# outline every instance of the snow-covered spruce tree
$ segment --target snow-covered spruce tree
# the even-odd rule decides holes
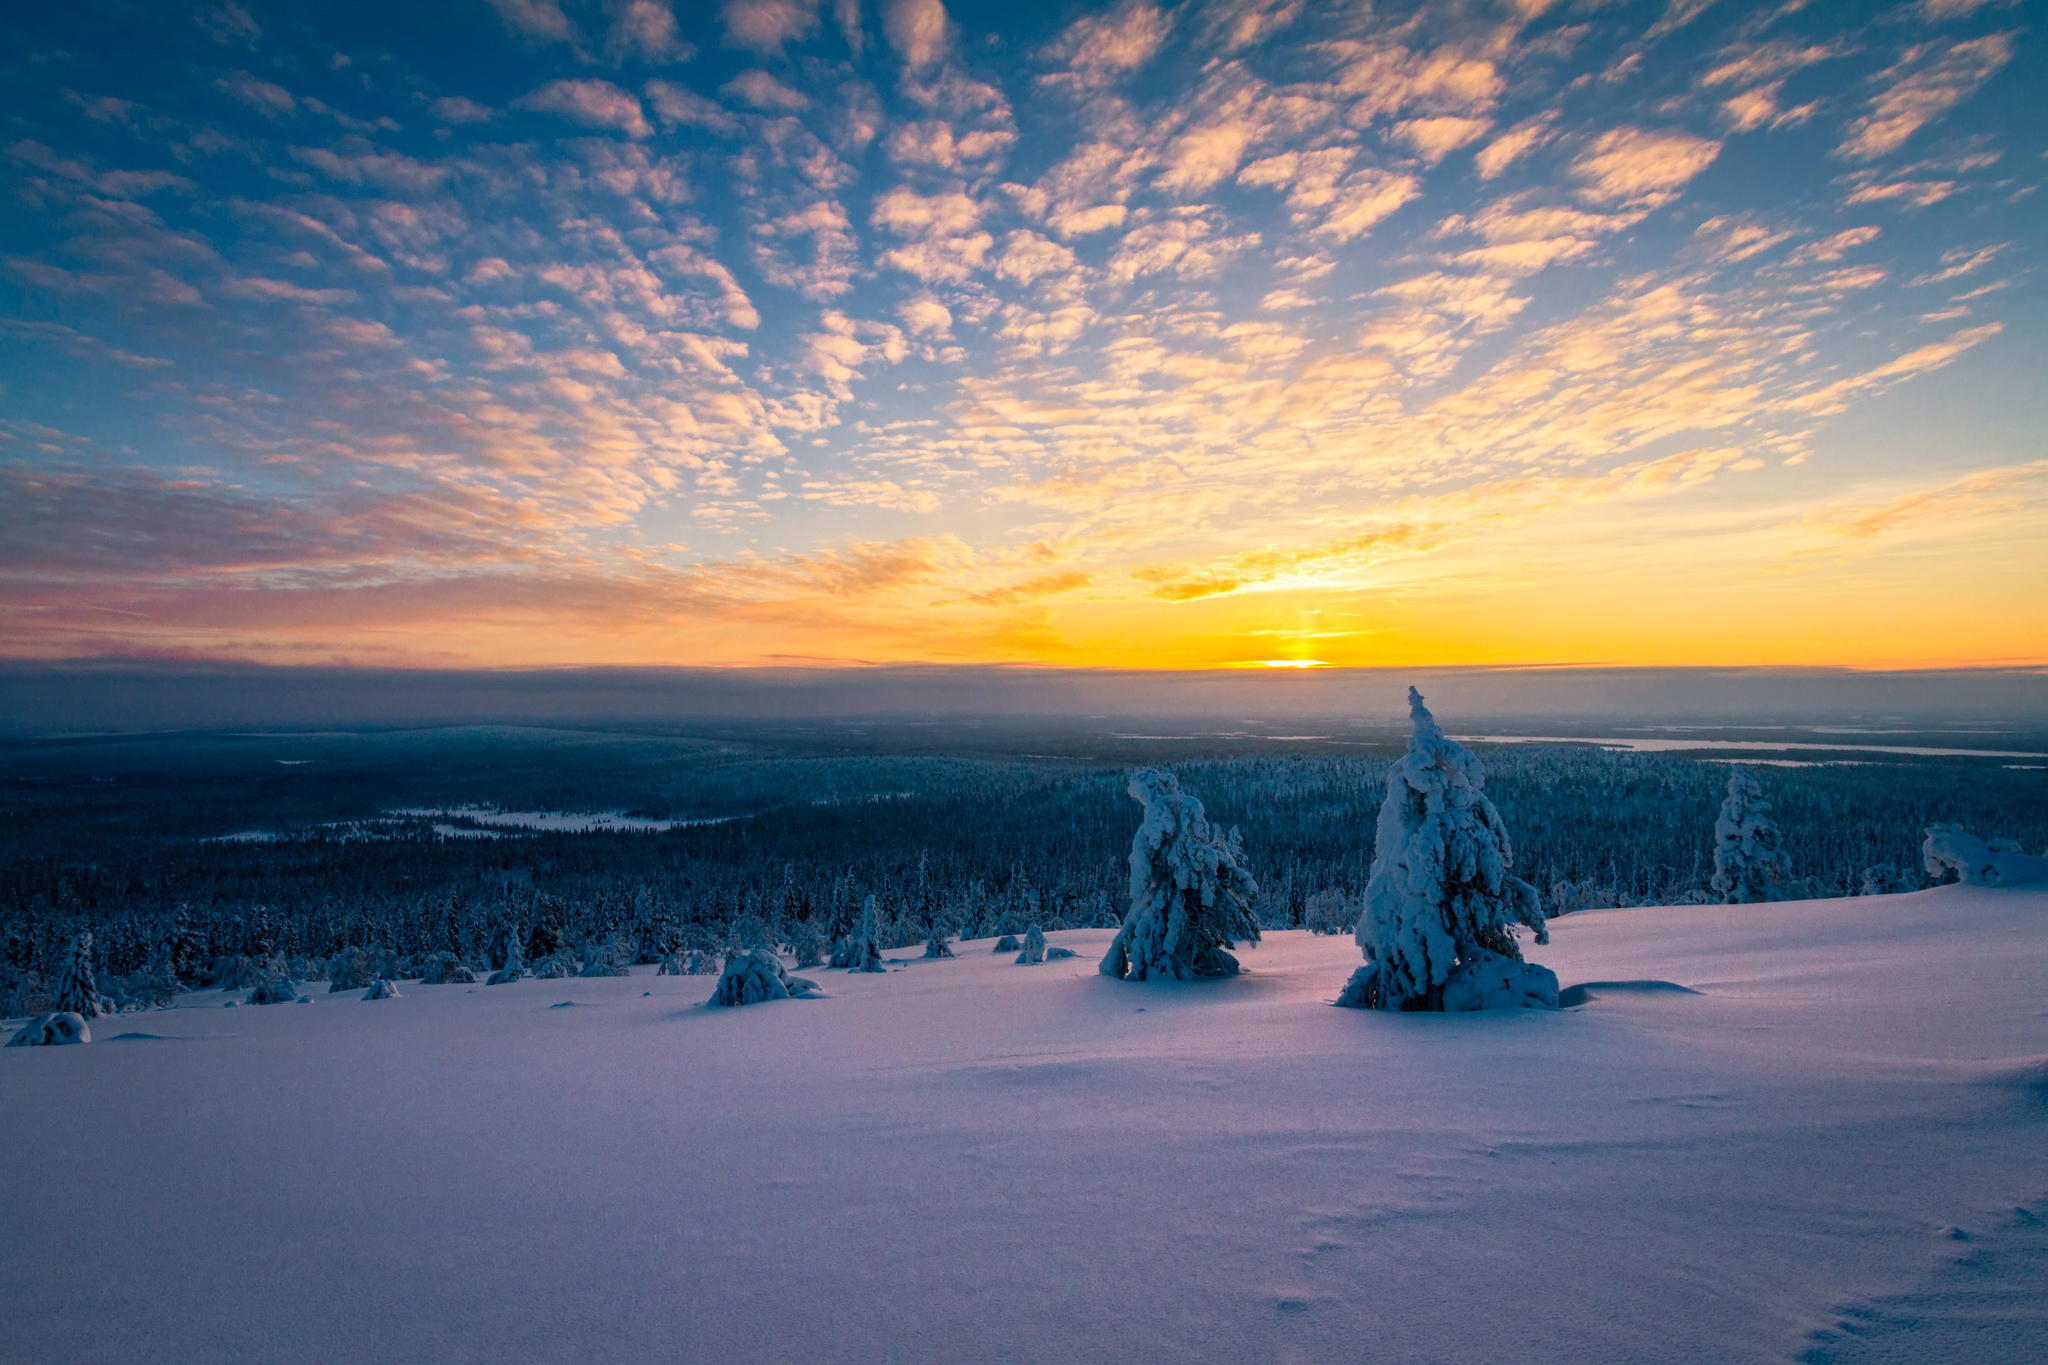
[[[372,982],[361,998],[365,1001],[383,1000],[401,997],[396,986],[387,978],[379,977]]]
[[[1016,959],[1016,965],[1036,965],[1045,962],[1047,947],[1045,937],[1040,927],[1034,924],[1028,930],[1021,950]]]
[[[1020,950],[1022,945],[1014,933],[1004,933],[995,943],[992,952],[998,954],[1006,952],[1016,952]]]
[[[1443,734],[1417,690],[1408,689],[1412,731],[1405,755],[1391,767],[1377,821],[1374,857],[1355,936],[1367,963],[1353,974],[1336,1003],[1347,1007],[1412,1010],[1472,1009],[1509,1005],[1556,1006],[1557,978],[1547,969],[1523,962],[1513,931],[1518,924],[1535,930],[1537,943],[1548,942],[1540,899],[1532,885],[1511,875],[1511,843],[1498,813],[1483,791],[1483,768],[1469,752]]]
[[[951,935],[941,920],[934,917],[927,927],[923,953],[925,959],[952,958],[956,956],[951,944]]]
[[[52,995],[55,1013],[74,1013],[87,1020],[113,1012],[109,1003],[98,991],[93,963],[94,943],[92,930],[78,931],[70,940],[53,984]]]
[[[1789,873],[1788,859],[1782,849],[1778,828],[1769,816],[1770,806],[1754,777],[1741,765],[1732,766],[1715,826],[1714,869],[1709,885],[1725,904],[1762,902],[1779,898],[1778,889]]]
[[[499,935],[501,956],[501,966],[487,978],[486,984],[492,986],[515,983],[526,976],[526,966],[523,947],[524,939],[519,925],[508,919],[502,926]]]
[[[728,1007],[808,996],[818,991],[815,982],[788,974],[777,955],[766,947],[728,953],[724,970],[708,1003],[714,1006]]]
[[[1163,770],[1145,769],[1132,774],[1127,791],[1145,810],[1129,854],[1131,908],[1099,968],[1103,975],[1130,981],[1162,979],[1183,981],[1236,974],[1240,965],[1228,949],[1240,941],[1257,943],[1261,935],[1250,904],[1259,891],[1234,837],[1219,834],[1211,825],[1199,800],[1181,791],[1176,776]]]
[[[189,906],[181,901],[176,907],[165,938],[166,963],[180,982],[190,982],[198,979],[202,963],[202,940],[192,921]]]
[[[871,892],[865,899],[859,923],[834,949],[829,966],[859,973],[874,973],[887,971],[881,960],[879,910],[877,899]]]
[[[798,971],[825,965],[823,944],[813,919],[801,919],[796,921],[790,935],[790,945]]]

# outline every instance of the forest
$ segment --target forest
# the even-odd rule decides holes
[[[1332,723],[1309,735],[1247,730],[1151,734],[1138,722],[777,725],[555,729],[484,727],[256,734],[185,734],[9,742],[0,761],[0,1016],[35,1012],[74,933],[92,929],[102,990],[127,1005],[158,1003],[182,986],[239,984],[270,971],[318,981],[333,954],[360,948],[379,975],[419,977],[438,953],[481,971],[495,966],[515,933],[526,960],[577,973],[813,936],[832,943],[875,896],[885,945],[1118,923],[1136,809],[1124,793],[1133,767],[1168,765],[1221,828],[1236,828],[1259,888],[1253,908],[1262,926],[1338,928],[1373,859],[1373,819],[1400,736]],[[1473,744],[1514,845],[1515,871],[1540,889],[1547,912],[1707,901],[1713,824],[1730,767],[1694,752],[1623,752],[1580,743]],[[1775,899],[1848,896],[1921,887],[1921,831],[1937,819],[2034,848],[2048,842],[2048,783],[2042,770],[1986,756],[1849,753],[1807,766],[1771,766],[1776,737],[1746,736],[1791,865]],[[575,812],[612,812],[612,828],[534,828]]]

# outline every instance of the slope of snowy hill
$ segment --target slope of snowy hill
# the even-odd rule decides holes
[[[206,993],[177,1009],[94,1021],[93,1046],[0,1051],[0,1360],[883,1361],[1836,1361],[2048,1359],[2048,892],[1950,887],[1910,895],[1772,905],[1599,911],[1567,917],[1543,951],[1578,1007],[1551,1014],[1405,1015],[1327,1008],[1358,959],[1350,940],[1281,932],[1244,955],[1247,976],[1191,985],[1118,984],[1093,970],[1109,931],[1054,934],[1081,956],[1023,968],[985,942],[874,975],[814,971],[828,998],[710,1010],[711,979],[651,976],[404,988],[402,999],[227,1009]]]

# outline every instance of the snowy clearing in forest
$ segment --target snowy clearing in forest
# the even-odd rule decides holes
[[[871,976],[812,969],[827,998],[713,1010],[707,976],[531,980],[500,987],[404,985],[395,1001],[314,991],[315,1005],[222,1009],[218,992],[140,1018],[95,1020],[100,1037],[142,1032],[182,1045],[0,1050],[3,1360],[278,1360],[1531,1361],[2040,1360],[2048,1180],[2048,892],[1952,886],[1907,895],[1793,903],[1579,912],[1554,923],[1555,943],[1532,951],[1585,1003],[1564,1011],[1408,1015],[1327,1007],[1359,958],[1349,939],[1281,931],[1243,954],[1247,976],[1188,985],[1118,984],[1095,973],[1109,930],[1053,933],[1080,957],[1022,968],[983,941]]]
[[[660,819],[628,816],[622,812],[575,813],[554,811],[504,811],[481,807],[451,807],[447,808],[404,808],[391,811],[392,816],[410,818],[450,818],[467,820],[485,826],[555,832],[581,833],[594,832],[664,832],[676,828],[720,824],[747,817],[725,816],[688,819]]]

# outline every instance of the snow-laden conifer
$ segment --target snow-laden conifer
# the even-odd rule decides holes
[[[486,985],[493,986],[515,983],[525,977],[524,937],[519,925],[508,918],[502,925],[499,934],[501,966],[487,978]]]
[[[87,1020],[113,1012],[110,1003],[98,991],[94,967],[94,942],[92,930],[80,930],[70,939],[51,990],[55,1014],[74,1013]]]
[[[365,1001],[381,1000],[399,998],[401,993],[390,979],[379,977],[372,982],[361,998]]]
[[[1132,774],[1127,790],[1145,811],[1129,854],[1131,908],[1099,968],[1104,975],[1127,980],[1186,980],[1237,974],[1240,965],[1228,949],[1240,941],[1257,942],[1261,936],[1250,905],[1258,890],[1234,834],[1223,836],[1212,827],[1199,800],[1181,790],[1176,776],[1163,770],[1148,769]]]
[[[1769,816],[1770,807],[1759,784],[1744,766],[1732,766],[1715,826],[1714,869],[1709,885],[1725,904],[1761,902],[1779,898],[1778,888],[1788,875],[1789,867],[1776,824]]]
[[[246,1002],[251,1005],[270,1005],[296,1002],[299,998],[296,988],[296,983],[286,976],[278,973],[259,983],[251,992]]]
[[[1034,965],[1043,963],[1046,959],[1047,947],[1043,932],[1037,924],[1029,926],[1022,948],[1015,960],[1017,965]]]
[[[795,966],[800,970],[825,965],[825,956],[823,943],[814,920],[809,918],[796,920],[790,935],[790,946],[795,959]]]
[[[878,899],[871,893],[865,899],[859,923],[835,948],[829,963],[830,967],[863,973],[884,972],[879,941],[880,928]]]
[[[1417,689],[1408,689],[1412,730],[1405,755],[1390,768],[1376,828],[1375,852],[1355,937],[1367,960],[1347,984],[1336,1003],[1350,1007],[1423,1010],[1454,1008],[1482,1008],[1494,1003],[1543,1003],[1556,1004],[1556,979],[1547,969],[1523,963],[1513,931],[1518,924],[1535,930],[1537,943],[1547,942],[1544,916],[1535,887],[1511,874],[1512,846],[1499,814],[1483,791],[1483,768],[1469,752],[1442,733]],[[1446,991],[1462,967],[1472,979]]]
[[[764,947],[728,953],[726,964],[709,1004],[722,1007],[737,1006],[807,996],[817,991],[816,983],[787,973],[776,953]]]

